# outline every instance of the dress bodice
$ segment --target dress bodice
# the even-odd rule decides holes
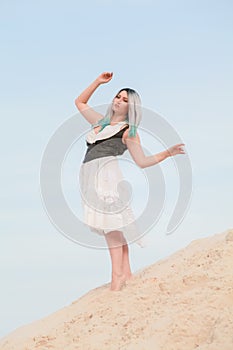
[[[127,147],[122,141],[122,137],[125,130],[130,126],[124,122],[120,122],[114,125],[109,125],[105,127],[102,131],[96,134],[93,128],[87,135],[86,138],[87,150],[84,158],[83,163],[99,158],[110,156],[115,156],[122,155],[126,151]],[[126,125],[123,127],[124,123]]]

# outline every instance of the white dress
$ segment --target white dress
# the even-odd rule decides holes
[[[80,188],[82,200],[83,214],[83,222],[89,227],[91,231],[103,236],[111,231],[118,230],[122,232],[125,238],[128,243],[135,242],[143,247],[143,242],[139,239],[140,235],[135,220],[134,214],[129,204],[129,193],[127,189],[127,184],[118,163],[117,156],[106,156],[94,159],[81,164],[79,176]],[[91,144],[98,140],[106,139],[114,135],[120,131],[125,122],[120,122],[114,125],[107,125],[101,132],[95,133],[94,128],[87,134],[86,141]]]

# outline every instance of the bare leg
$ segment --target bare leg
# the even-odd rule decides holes
[[[111,288],[109,289],[116,291],[120,290],[122,286],[126,279],[126,276],[124,275],[123,264],[123,255],[124,255],[126,260],[126,253],[124,254],[123,251],[124,243],[124,239],[123,235],[121,231],[113,231],[108,233],[105,237],[108,244],[111,259],[112,265],[112,275]]]
[[[126,242],[123,246],[123,257],[122,262],[123,268],[122,266],[123,272],[124,276],[125,274],[126,279],[130,279],[132,275],[131,268],[130,269],[129,255],[129,251],[127,243]]]

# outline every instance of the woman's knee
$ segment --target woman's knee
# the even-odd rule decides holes
[[[120,231],[114,230],[116,231],[112,231],[108,233],[107,233],[106,237],[107,241],[111,241],[119,243],[124,244],[125,240],[122,232]]]

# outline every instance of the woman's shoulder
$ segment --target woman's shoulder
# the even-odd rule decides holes
[[[126,124],[123,128],[122,143],[125,144],[126,144],[126,139],[128,138],[129,128],[129,124]]]
[[[140,139],[137,131],[135,137],[129,137],[129,124],[127,129],[126,127],[126,129],[123,134],[122,137],[122,141],[125,145],[126,144],[126,140],[129,139],[137,142],[140,143]]]

